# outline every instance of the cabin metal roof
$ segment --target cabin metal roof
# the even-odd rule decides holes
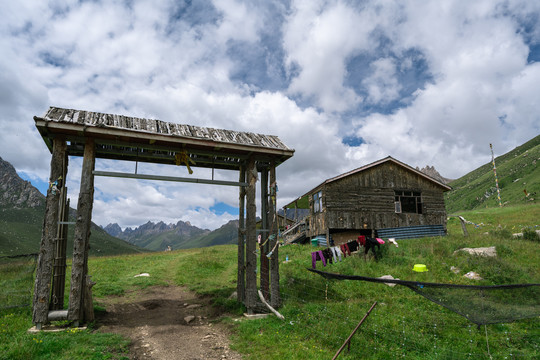
[[[390,156],[379,160],[344,173],[331,178],[327,179],[304,194],[288,204],[283,207],[287,207],[287,208],[296,202],[320,189],[324,185],[341,179],[361,172],[377,166],[387,162],[391,162],[408,170],[414,173],[427,180],[432,182],[441,187],[443,191],[447,191],[451,190],[451,187],[428,175]]]
[[[96,157],[101,158],[170,164],[175,164],[175,154],[184,150],[195,163],[194,167],[204,167],[237,170],[249,156],[255,156],[260,167],[266,162],[275,161],[276,166],[293,156],[294,150],[286,146],[277,136],[180,124],[158,120],[55,107],[50,107],[44,115],[34,117],[36,127],[52,153],[52,138],[62,136],[68,143],[68,155],[82,156],[86,137],[94,138],[96,145]]]

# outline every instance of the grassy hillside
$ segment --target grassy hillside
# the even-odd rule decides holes
[[[330,359],[374,302],[379,303],[352,340],[350,350],[341,354],[339,359],[427,359],[537,359],[540,352],[540,319],[535,318],[508,323],[478,327],[461,316],[422,297],[406,287],[356,281],[337,281],[327,280],[306,270],[311,267],[312,245],[289,245],[279,249],[280,259],[290,258],[288,262],[280,264],[280,281],[283,304],[278,310],[286,317],[284,322],[272,316],[266,319],[247,321],[224,320],[233,332],[233,348],[252,359]],[[355,255],[323,268],[319,262],[317,268],[332,272],[376,277],[389,274],[403,280],[478,285],[521,283],[540,283],[540,240],[513,239],[509,234],[527,228],[538,228],[540,204],[484,209],[461,212],[464,217],[477,225],[467,225],[470,237],[463,237],[459,221],[452,217],[448,224],[449,236],[440,238],[426,238],[399,241],[399,247],[387,246],[382,259],[377,262]],[[228,296],[236,289],[237,246],[225,245],[205,248],[112,257],[94,257],[89,260],[89,272],[97,283],[93,289],[96,309],[100,308],[100,300],[107,296],[116,296],[153,285],[182,285],[213,298],[214,304],[229,311],[231,318],[239,317],[244,308]],[[31,309],[0,311],[0,359],[52,358],[63,359],[97,359],[120,358],[127,353],[127,343],[117,336],[96,333],[92,329],[73,333],[29,335],[26,330],[31,326]],[[463,247],[478,247],[495,246],[499,255],[495,258],[477,257],[453,251]],[[462,275],[473,270],[483,277],[481,281],[469,280]],[[426,264],[429,272],[417,273],[412,271],[413,264]],[[512,297],[516,304],[525,301],[522,295],[511,293],[502,295]],[[151,277],[133,277],[140,272],[149,272]],[[461,270],[457,274],[450,270],[453,265]],[[465,295],[461,300],[469,302],[474,298]],[[538,302],[538,296],[533,295],[532,301]]]
[[[540,203],[540,134],[524,144],[505,154],[495,158],[502,202],[506,205],[514,205],[532,203]],[[491,162],[448,184],[454,189],[445,195],[446,207],[449,214],[461,210],[467,210],[498,206],[498,201],[492,164]],[[529,194],[527,198],[524,189]]]
[[[232,221],[219,228],[207,234],[176,244],[173,247],[173,249],[186,249],[200,247],[205,247],[218,245],[233,244],[237,242],[238,234],[238,221]]]
[[[175,234],[174,229],[169,231],[163,232],[156,234],[152,234],[150,235],[146,234],[134,237],[130,239],[130,242],[142,248],[152,251],[161,251],[165,250],[169,246],[175,243],[179,236]]]
[[[41,238],[44,209],[42,206],[37,208],[30,208],[16,209],[12,208],[0,209],[0,256],[5,255],[13,255],[39,252]],[[91,238],[90,255],[93,256],[138,253],[146,251],[119,239],[113,237],[109,235],[99,227],[93,225],[91,229]],[[73,238],[74,226],[69,226],[68,244],[67,246],[68,256],[71,256],[73,245]]]

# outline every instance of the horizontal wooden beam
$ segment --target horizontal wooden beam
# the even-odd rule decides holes
[[[92,173],[96,176],[112,177],[127,178],[149,180],[169,181],[178,182],[198,183],[216,185],[235,186],[239,186],[246,187],[248,183],[244,182],[227,181],[221,180],[217,180],[194,178],[177,177],[156,175],[138,174],[117,172],[95,171]]]

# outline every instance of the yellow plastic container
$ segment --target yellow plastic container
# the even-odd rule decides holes
[[[413,268],[413,271],[418,272],[424,272],[428,271],[426,265],[422,264],[415,264]]]

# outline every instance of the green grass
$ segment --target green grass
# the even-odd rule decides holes
[[[280,248],[280,260],[288,256],[290,261],[280,265],[280,280],[283,303],[279,310],[285,317],[285,322],[274,317],[249,321],[231,321],[242,313],[243,307],[227,297],[236,289],[236,273],[237,251],[233,245],[156,253],[89,258],[89,271],[96,284],[93,289],[95,306],[99,309],[105,296],[130,295],[134,290],[156,285],[182,285],[213,299],[213,304],[229,312],[231,319],[225,321],[233,329],[232,347],[251,359],[330,359],[373,303],[379,303],[352,340],[350,352],[344,351],[339,359],[391,359],[395,358],[420,359],[489,359],[485,333],[487,329],[490,352],[494,359],[536,359],[540,351],[540,323],[536,318],[478,328],[463,317],[426,299],[405,287],[357,281],[329,281],[305,269],[311,267],[311,246],[292,245]],[[458,218],[450,218],[448,223],[449,237],[399,240],[399,249],[389,245],[381,261],[364,261],[363,257],[352,256],[339,263],[320,268],[332,272],[376,277],[388,274],[403,280],[464,284],[540,283],[540,241],[512,238],[511,233],[539,225],[540,207],[534,204],[527,206],[482,209],[459,213],[479,226],[467,225],[470,237],[464,238]],[[127,344],[122,338],[109,334],[101,334],[88,330],[75,333],[29,334],[25,331],[31,327],[31,310],[26,308],[0,311],[0,359],[61,358],[103,359],[127,357]],[[453,252],[459,248],[495,246],[499,255],[496,259],[479,258]],[[478,282],[461,276],[469,271],[476,271],[485,279]],[[416,274],[411,268],[417,263],[425,263],[430,271]],[[450,271],[451,265],[461,268],[459,275]],[[150,277],[133,277],[142,272],[150,273]]]
[[[70,329],[56,333],[28,333],[27,331],[32,325],[30,308],[0,311],[0,359],[13,360],[44,359],[127,359],[129,342],[117,335],[111,334],[102,334],[95,332],[91,328],[86,330]]]

